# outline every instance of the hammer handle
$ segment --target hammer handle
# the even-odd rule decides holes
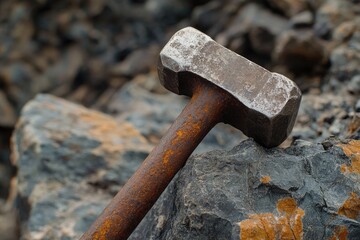
[[[112,240],[127,239],[154,204],[176,174],[185,164],[188,158],[194,150],[206,135],[222,118],[227,100],[218,88],[209,84],[204,84],[196,88],[190,101],[170,128],[157,146],[153,150],[134,174],[127,182],[88,230],[81,238],[81,240]]]

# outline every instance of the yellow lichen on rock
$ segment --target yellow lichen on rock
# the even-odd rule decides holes
[[[305,214],[303,210],[297,207],[296,201],[292,198],[286,198],[280,199],[277,203],[277,209],[278,213],[277,216],[271,213],[253,214],[249,215],[249,219],[244,220],[239,223],[240,229],[240,240],[258,240],[262,239],[266,240],[285,239],[289,239],[298,240],[302,239],[303,235],[303,229],[302,218]]]
[[[135,146],[135,143],[131,143],[131,139],[135,139],[142,142],[142,143],[146,143],[145,138],[140,134],[138,130],[134,128],[131,124],[126,122],[118,123],[112,118],[100,113],[93,111],[88,111],[80,114],[78,121],[83,121],[87,123],[87,125],[91,126],[87,134],[88,134],[94,139],[98,140],[101,144],[98,148],[94,149],[93,153],[112,153],[121,152],[125,148],[129,148],[129,144]],[[128,139],[125,142],[124,139]]]
[[[260,178],[261,183],[266,184],[267,184],[271,181],[271,177],[269,176],[264,176]]]
[[[355,220],[357,219],[360,213],[360,197],[354,192],[350,194],[350,196],[339,209],[338,212],[339,214]]]
[[[349,143],[345,144],[340,144],[338,145],[351,160],[351,165],[342,164],[340,169],[342,170],[340,171],[346,174],[349,173],[353,173],[360,174],[360,140],[351,140]]]
[[[334,235],[329,239],[331,240],[347,240],[348,231],[346,227],[347,226],[337,226],[335,230],[335,231]]]

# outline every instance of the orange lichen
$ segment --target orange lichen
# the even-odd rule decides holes
[[[131,124],[124,122],[120,124],[115,121],[111,118],[103,114],[93,111],[89,112],[84,112],[80,114],[78,120],[85,122],[91,127],[88,132],[91,137],[99,141],[101,144],[98,148],[94,150],[94,153],[100,152],[104,152],[109,153],[119,152],[123,150],[125,146],[123,141],[118,141],[119,138],[131,138],[135,137],[144,141],[141,135]]]
[[[348,231],[346,227],[347,226],[337,226],[335,230],[335,231],[334,235],[329,239],[331,240],[347,240]]]
[[[344,173],[353,173],[360,174],[360,140],[351,140],[349,143],[345,144],[340,144],[338,145],[351,160],[351,165],[349,166],[345,164],[342,164],[340,168],[341,172]]]
[[[243,240],[250,239],[254,240],[261,239],[269,240],[278,239],[296,239],[294,240],[302,239],[303,233],[303,229],[302,218],[304,215],[304,211],[300,208],[298,208],[295,200],[291,198],[285,198],[279,200],[277,204],[278,217],[271,213],[255,214],[249,215],[249,219],[240,222],[239,224],[241,232],[240,233],[240,238]]]
[[[360,213],[360,197],[354,192],[350,194],[350,196],[339,209],[338,212],[338,214],[343,215],[349,218],[356,220],[358,217]]]
[[[360,140],[352,140],[346,144],[338,144],[339,147],[341,147],[345,154],[349,157],[354,154],[360,154]]]
[[[276,235],[275,228],[276,224],[276,220],[274,215],[270,213],[265,213],[263,214],[253,214],[249,216],[250,218],[243,221],[239,223],[241,231],[241,239],[263,240],[261,239],[268,240],[275,239]]]
[[[269,176],[264,176],[260,178],[260,181],[265,184],[267,184],[271,181],[271,177]]]

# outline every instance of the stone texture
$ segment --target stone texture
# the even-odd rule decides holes
[[[2,117],[1,116],[0,122],[0,126],[4,126],[9,127],[14,125],[16,120],[16,115],[15,111],[12,106],[9,102],[6,96],[3,91],[0,91],[0,113]]]
[[[12,208],[7,204],[3,202],[0,199],[0,236],[1,240],[14,240],[19,239],[18,219],[17,218],[16,210]]]
[[[280,11],[285,15],[289,17],[293,16],[297,14],[302,11],[303,11],[307,9],[307,1],[305,0],[267,0],[268,3],[274,8]]]
[[[333,30],[340,24],[344,22],[352,19],[356,16],[356,12],[359,8],[355,2],[355,4],[350,1],[326,0],[320,5],[316,12],[316,21],[314,26],[314,30],[317,35],[325,39],[331,39],[333,34]]]
[[[323,145],[301,141],[297,141],[294,146],[286,149],[264,149],[251,140],[246,140],[229,152],[221,151],[214,151],[192,157],[177,176],[133,234],[130,239],[284,239],[330,239],[335,236],[344,235],[349,239],[357,239],[360,234],[360,193],[358,165],[357,159],[360,153],[359,142],[355,141],[341,145],[344,152],[337,146],[328,143]]]
[[[156,145],[180,113],[188,101],[188,98],[183,97],[170,92],[161,85],[155,72],[151,74],[145,75],[140,75],[125,85],[110,99],[107,112],[115,115],[117,120],[130,122],[150,142]],[[240,131],[228,125],[222,124],[217,124],[208,134],[195,151],[195,153],[200,153],[211,150],[215,148],[230,149],[242,140],[246,138]]]
[[[297,123],[294,128],[292,134],[293,138],[306,140],[308,141],[321,142],[330,137],[331,136],[335,136],[341,138],[348,138],[352,135],[348,131],[352,117],[356,111],[355,106],[357,98],[347,94],[346,89],[342,89],[344,90],[340,94],[324,93],[320,94],[315,92],[304,95],[300,107],[297,120]]]
[[[284,66],[296,73],[309,73],[323,67],[326,64],[328,56],[325,46],[322,44],[318,38],[314,36],[313,32],[308,30],[289,30],[279,35],[277,40],[276,47],[273,53],[273,59],[275,62]]]
[[[217,41],[221,44],[226,46],[232,50],[238,52],[246,51],[243,49],[238,49],[234,48],[236,41],[242,38],[245,38],[245,35],[249,34],[250,43],[255,52],[262,54],[270,54],[274,47],[276,37],[287,28],[287,23],[286,19],[270,12],[260,5],[253,3],[249,3],[242,8],[231,21],[227,28],[222,31],[215,39]],[[260,18],[257,16],[263,16]]]
[[[296,139],[320,142],[332,135],[342,138],[360,139],[359,123],[360,103],[357,87],[359,71],[359,0],[310,0],[252,1],[244,0],[208,1],[204,0],[190,1],[173,0],[169,1],[148,0],[114,1],[101,0],[91,1],[36,1],[2,0],[0,4],[0,87],[4,97],[0,97],[0,107],[12,105],[10,112],[18,114],[22,105],[39,91],[44,91],[103,110],[116,117],[118,123],[129,123],[141,133],[144,142],[138,145],[150,149],[156,144],[186,103],[185,99],[165,92],[159,87],[156,73],[138,75],[137,71],[155,71],[147,59],[151,58],[151,46],[161,46],[177,29],[190,25],[195,26],[227,46],[270,70],[278,71],[295,80],[304,92],[304,96],[297,123],[291,136],[281,147],[288,146]],[[36,114],[29,110],[21,129],[17,130],[19,144],[23,133],[22,129],[33,129],[31,141],[40,151],[41,155],[32,148],[23,148],[13,153],[18,153],[20,188],[16,207],[20,208],[23,238],[73,239],[79,236],[112,197],[136,166],[145,158],[147,150],[133,153],[132,146],[118,154],[101,155],[94,166],[86,165],[82,159],[88,154],[90,159],[98,159],[92,151],[96,148],[91,142],[82,138],[70,139],[65,145],[57,144],[51,138],[56,135],[35,122],[48,117],[48,109],[39,103]],[[275,63],[271,58],[284,32],[296,31],[298,36],[303,32],[312,32],[317,42],[329,52],[329,63],[320,66],[320,73],[304,71],[296,74],[285,67],[289,62]],[[244,137],[233,128],[223,125],[215,128],[197,149],[198,153],[220,148],[228,149],[239,143]],[[7,189],[16,171],[9,163],[8,133],[13,129],[0,127],[0,198],[9,198],[15,187]],[[68,118],[77,118],[77,107],[67,110],[68,103],[55,101],[51,103],[61,113],[54,121],[75,127],[84,132],[88,123],[79,123]],[[10,229],[16,229],[15,211],[1,208],[4,199],[0,199],[0,239],[6,239],[5,233],[17,240]],[[245,217],[254,224],[259,221],[272,222],[275,218],[284,221],[283,201],[274,203],[266,215]],[[110,155],[120,157],[119,165],[108,175],[99,176],[88,169],[99,168],[98,162]],[[74,180],[75,168],[53,163],[68,153],[86,166],[85,173]],[[340,225],[331,230],[331,236],[340,240],[349,230]],[[295,216],[302,216],[300,202],[295,203],[289,219],[297,223]],[[352,194],[340,212],[346,213],[353,202]],[[300,45],[291,49],[307,53],[307,48]],[[82,147],[81,153],[71,148],[74,142]],[[13,113],[2,116],[2,120],[10,118],[13,125]],[[343,166],[344,171],[351,172],[357,167]],[[51,216],[50,226],[46,227],[46,216]],[[262,181],[271,183],[271,179],[264,175]],[[315,63],[308,68],[312,70],[319,64]],[[40,140],[37,136],[50,135]],[[290,2],[295,4],[284,8]],[[302,9],[302,2],[308,5]],[[159,227],[164,218],[159,219]],[[95,142],[103,141],[97,137]],[[71,128],[71,135],[76,135]],[[78,180],[80,187],[75,186]],[[358,161],[354,157],[355,166]],[[302,220],[308,216],[306,212]]]
[[[163,111],[174,107],[178,101],[167,93],[161,99],[156,94],[144,91],[138,84],[139,80],[123,88],[116,102],[123,102],[123,107],[128,107],[127,103],[135,107],[133,112],[126,112],[116,121],[108,116],[79,106],[49,95],[39,95],[25,106],[23,110],[12,139],[12,155],[13,161],[18,167],[18,192],[16,205],[19,210],[21,223],[21,239],[71,239],[78,238],[90,225],[105,206],[112,198],[145,158],[158,139],[151,138],[151,128],[155,126],[156,120],[165,116]],[[235,145],[243,135],[227,126],[218,126],[206,138],[197,151],[206,151],[213,148],[229,147],[226,143]],[[163,123],[157,123],[162,129],[166,129],[176,114],[165,117]],[[139,111],[136,104],[143,109],[146,102],[153,106],[151,112]],[[157,118],[146,116],[150,113],[159,114]],[[141,132],[145,133],[151,142],[144,138]],[[152,118],[153,124],[144,124]],[[133,125],[139,126],[139,132]],[[150,101],[143,101],[145,96]],[[158,128],[154,132],[162,132]],[[160,102],[154,105],[155,100]],[[177,112],[173,110],[168,113]]]
[[[108,116],[47,95],[38,95],[35,100],[25,106],[13,137],[13,148],[12,157],[14,162],[18,167],[18,187],[17,206],[19,210],[21,222],[22,239],[75,239],[79,237],[139,165],[150,151],[150,147],[142,136],[131,124],[126,122],[118,123]]]

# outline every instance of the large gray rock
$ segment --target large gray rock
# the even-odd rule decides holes
[[[113,99],[112,103],[124,109],[133,107],[135,111],[127,111],[119,113],[118,122],[110,117],[49,95],[39,95],[27,104],[23,109],[12,140],[12,157],[14,162],[18,167],[18,192],[16,204],[20,214],[21,230],[21,239],[72,239],[79,238],[146,157],[157,141],[150,135],[163,133],[176,116],[185,102],[179,98],[166,94],[161,97],[154,93],[147,92],[140,83],[144,82],[135,81],[124,87]],[[198,151],[204,151],[214,148],[222,148],[237,144],[242,135],[233,131],[231,127],[222,125],[214,129],[199,147]]]
[[[160,139],[175,120],[190,99],[177,95],[166,90],[160,83],[157,76],[154,72],[146,75],[140,75],[125,85],[109,100],[108,112],[114,114],[119,121],[125,121],[129,122],[139,130],[142,135],[155,145],[159,143]],[[240,131],[226,124],[217,124],[207,135],[195,151],[195,153],[200,153],[216,149],[230,149],[236,145],[242,140],[246,138]]]
[[[12,147],[13,147],[12,157],[18,168],[18,187],[17,206],[19,211],[21,224],[21,239],[75,239],[80,237],[115,194],[148,154],[151,148],[144,137],[129,123],[125,122],[118,123],[108,116],[59,99],[48,95],[38,95],[35,99],[27,104],[23,110],[13,137]]]
[[[356,141],[343,145],[344,150],[349,156],[353,156],[351,163],[339,147],[332,146],[331,142],[323,143],[327,150],[320,144],[313,144],[303,141],[299,141],[292,147],[285,149],[265,149],[251,140],[246,140],[230,151],[212,151],[189,159],[187,163],[132,235],[130,239],[316,239],[340,239],[336,237],[347,235],[347,239],[359,239],[360,233],[360,176],[354,158],[360,156],[360,142]]]

